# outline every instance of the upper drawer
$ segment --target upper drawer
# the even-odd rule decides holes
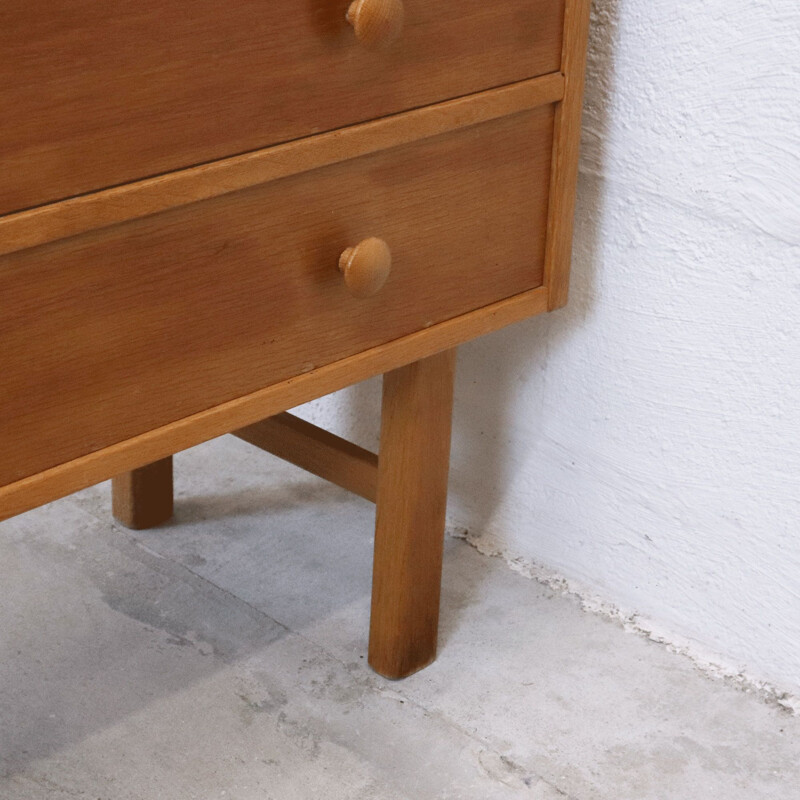
[[[195,0],[190,4],[153,0],[50,0],[44,5],[26,0],[5,0],[0,6],[0,176],[0,214],[208,161],[558,70],[560,63],[564,0],[405,0],[405,27],[390,49],[371,51],[359,42],[345,17],[350,0]]]

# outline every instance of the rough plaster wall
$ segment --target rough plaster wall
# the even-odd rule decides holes
[[[668,640],[685,637],[753,675],[800,694],[800,67],[800,4],[795,0],[707,0],[703,3],[676,3],[672,0],[594,0],[571,301],[567,309],[513,327],[461,348],[452,465],[451,524],[469,531],[483,549],[554,569],[621,607],[655,620]],[[378,423],[378,383],[373,381],[307,407],[305,414],[374,446]]]

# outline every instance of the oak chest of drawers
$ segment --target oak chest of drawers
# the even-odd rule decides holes
[[[0,397],[0,520],[112,476],[117,519],[135,528],[161,523],[171,515],[171,454],[230,431],[378,502],[370,661],[380,673],[399,678],[429,663],[435,654],[455,348],[459,343],[566,302],[588,14],[588,0],[323,0],[301,3],[284,0],[198,0],[189,6],[154,0],[51,0],[45,15],[35,4],[11,0],[0,8]],[[286,414],[286,409],[379,373],[385,373],[380,459]]]

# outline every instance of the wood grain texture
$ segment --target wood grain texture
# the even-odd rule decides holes
[[[542,277],[553,108],[545,107],[487,123],[111,228],[5,256],[0,262],[0,343],[4,372],[0,392],[0,486],[222,403],[540,285]],[[392,248],[394,268],[385,288],[372,299],[351,298],[337,267],[340,254],[349,244],[379,234]]]
[[[551,196],[547,230],[548,237],[545,264],[545,283],[549,291],[549,309],[553,310],[566,304],[568,297],[573,236],[575,201],[578,172],[585,67],[591,0],[566,0],[564,42],[561,70],[565,78],[564,99],[557,105],[551,177]]]
[[[389,50],[373,52],[360,44],[346,18],[349,0],[238,0],[234,3],[195,0],[190,5],[151,0],[95,0],[48,0],[46,7],[26,0],[5,0],[0,6],[0,102],[4,114],[0,131],[0,214],[226,157],[559,70],[563,0],[458,0],[457,4],[405,0],[406,24],[399,42]]]
[[[192,415],[4,486],[0,486],[0,521],[92,485],[113,475],[141,466],[345,387],[377,374],[395,369],[414,360],[424,358],[547,310],[547,289],[541,287],[364,351],[352,356]]]
[[[291,414],[282,413],[232,432],[235,436],[255,446],[354,493],[372,502],[376,500],[378,456],[348,441]]]
[[[444,531],[449,467],[451,422],[456,350],[450,350],[387,373],[384,378],[369,652],[369,663],[381,675],[393,679],[405,677],[431,663],[436,656]]]
[[[558,73],[370,122],[110,189],[21,212],[0,217],[0,255],[35,246],[208,199],[445,133],[558,101],[563,97],[564,78]]]
[[[124,526],[136,530],[148,529],[166,523],[173,516],[173,459],[168,457],[116,476],[112,480],[112,509],[114,517]]]

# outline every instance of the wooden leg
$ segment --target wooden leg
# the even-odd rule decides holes
[[[381,439],[378,470],[377,511],[369,651],[369,663],[381,675],[394,679],[405,677],[431,663],[436,656],[444,530],[448,480],[455,349],[417,362],[384,375]]]
[[[140,530],[157,526],[169,520],[173,513],[173,475],[172,456],[120,475],[112,479],[112,508],[114,517],[123,525],[129,528]]]

